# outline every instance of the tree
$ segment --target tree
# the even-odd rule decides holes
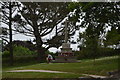
[[[94,25],[90,24],[92,25],[88,25],[88,27],[85,32],[81,33],[80,34],[80,41],[82,41],[81,45],[80,45],[82,53],[83,52],[85,53],[79,55],[83,55],[87,58],[93,58],[94,59],[94,63],[95,65],[95,60],[99,54],[98,49],[99,51],[99,47],[100,47],[98,38],[99,36],[96,32],[96,27],[95,29]]]
[[[92,24],[96,29],[96,33],[99,37],[97,38],[101,39],[102,44],[103,42],[103,41],[106,35],[106,28],[110,27],[117,28],[118,28],[119,31],[120,17],[120,13],[119,15],[120,10],[120,6],[119,4],[120,2],[114,2],[110,3],[110,2],[105,3],[101,2],[103,3],[88,2],[90,3],[87,2],[83,3],[75,3],[78,5],[76,6],[71,7],[74,8],[72,9],[76,8],[76,13],[77,17],[75,17],[78,22],[80,19],[83,20],[81,23],[80,27],[91,28],[93,27],[87,27]],[[119,42],[119,41],[120,40],[116,41]],[[88,31],[90,31],[89,29]]]
[[[116,45],[120,44],[119,40],[120,42],[120,33],[118,27],[117,29],[114,27],[112,27],[110,32],[109,30],[108,33],[106,35],[106,40],[104,40],[105,47],[106,46],[111,46],[109,45],[113,46],[111,45]]]
[[[89,15],[88,16],[90,17],[87,17],[92,19],[95,24],[99,24],[98,27],[98,29],[96,31],[97,33],[98,31],[100,36],[105,36],[100,38],[102,39],[102,43],[106,44],[103,42],[103,41],[105,38],[106,36],[106,41],[109,41],[110,41],[110,39],[108,40],[108,34],[109,36],[112,36],[112,34],[110,35],[110,33],[111,33],[118,35],[114,32],[118,32],[118,31],[120,27],[119,28],[120,21],[119,23],[120,17],[120,13],[119,15],[120,10],[119,6],[119,2],[114,2],[116,3],[104,3],[98,4],[92,7],[93,11],[91,9],[90,11],[95,13],[92,13],[92,15],[90,15],[90,13],[88,13]],[[115,40],[117,44],[116,45],[119,44],[119,36],[115,36],[117,37],[114,36],[114,39],[112,38],[110,38],[114,40]],[[111,27],[111,31],[106,32],[106,30],[105,29],[109,27]],[[114,46],[116,44],[113,42],[112,42]],[[94,18],[92,18],[92,16],[93,14]],[[107,33],[107,37],[106,35]],[[116,40],[115,39],[116,37]]]
[[[12,1],[8,2],[1,2],[2,6],[2,22],[10,27],[8,28],[9,32],[9,38],[10,42],[9,40],[10,48],[9,46],[10,50],[9,48],[10,52],[10,64],[13,65],[13,53],[12,40],[12,21],[14,21],[12,17],[16,10],[16,6],[19,6],[15,4],[17,3],[15,2],[10,2]]]
[[[86,2],[84,3],[73,3],[78,5],[72,5],[72,7],[70,6],[71,9],[76,9],[75,14],[74,21],[77,22],[81,22],[80,26],[78,27],[82,27],[87,29],[85,30],[84,34],[81,33],[82,36],[80,36],[81,40],[85,42],[83,42],[84,44],[84,48],[85,46],[84,50],[88,52],[88,55],[90,55],[90,52],[92,56],[97,57],[96,54],[98,50],[99,47],[103,47],[104,45],[103,39],[104,40],[106,37],[106,43],[110,41],[113,44],[117,43],[118,45],[119,41],[119,38],[117,30],[118,32],[120,27],[119,25],[120,23],[120,6],[119,4],[120,2],[115,2],[109,3],[111,2],[105,3],[95,3],[91,2],[87,3]],[[105,30],[109,27],[113,27],[110,29],[112,30],[107,33],[107,31]],[[116,34],[117,35],[113,37],[116,39],[110,39],[110,35],[111,37]],[[114,31],[111,29],[114,28]],[[108,37],[109,35],[109,39]],[[107,37],[106,35],[107,34]]]
[[[105,39],[106,32],[106,28],[111,27],[118,28],[119,31],[119,27],[120,21],[119,23],[120,17],[119,11],[120,12],[119,6],[119,2],[115,2],[109,3],[111,2],[106,3],[102,3],[88,2],[90,3],[86,2],[82,2],[84,3],[75,3],[73,4],[78,4],[69,8],[74,9],[76,9],[75,13],[76,17],[73,18],[76,18],[76,22],[80,22],[78,21],[82,20],[81,23],[80,27],[90,28],[88,29],[88,33],[94,26],[95,30],[95,31],[99,39],[101,39],[102,44],[103,42],[104,37]],[[89,27],[90,24],[91,26],[91,23],[93,27]]]
[[[60,23],[64,23],[65,18],[69,13],[68,9],[67,8],[68,4],[66,3],[61,3],[47,2],[43,3],[39,2],[23,2],[23,7],[18,9],[20,10],[19,11],[21,15],[16,15],[17,19],[19,19],[20,20],[16,22],[20,24],[16,27],[15,27],[17,31],[26,35],[35,37],[36,44],[38,56],[38,61],[42,61],[41,62],[45,60],[45,51],[46,51],[51,47],[56,47],[58,48],[62,43],[64,38],[63,34],[64,36],[63,30],[64,32],[64,24],[62,24]],[[73,35],[75,32],[75,26],[72,26],[73,22],[69,22],[69,35]],[[56,30],[55,34],[49,36],[53,36],[45,41],[42,38],[48,35],[52,32]],[[45,46],[47,47],[43,47],[43,44],[47,45]],[[60,26],[58,26],[59,23],[60,24],[62,25]]]

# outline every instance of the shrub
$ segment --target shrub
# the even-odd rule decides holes
[[[2,57],[9,57],[10,56],[9,51],[5,51],[2,53]]]
[[[35,45],[30,41],[24,41],[16,40],[12,42],[13,45],[25,47],[32,51],[35,51],[36,49]],[[10,44],[9,43],[7,44],[3,47],[3,50],[9,50]]]
[[[28,48],[20,46],[14,46],[13,55],[16,56],[27,56],[36,55],[36,53],[34,52],[29,50]]]
[[[119,50],[115,50],[111,48],[99,48],[96,53],[94,53],[90,51],[88,51],[84,49],[80,51],[79,52],[75,52],[75,55],[77,53],[77,59],[88,59],[95,58],[104,57],[111,56],[118,55]],[[95,57],[94,58],[94,56],[95,56]]]
[[[22,56],[20,57],[29,56],[35,56],[36,54],[36,52],[32,51],[31,51],[27,48],[26,47],[18,46],[14,45],[13,49],[13,53],[14,57],[19,56],[19,57]],[[10,55],[9,51],[4,51],[2,55],[4,57],[9,57]]]
[[[26,63],[35,62],[36,60],[36,53],[34,51],[30,51],[28,48],[20,46],[14,46],[13,48],[14,62],[15,63]],[[9,64],[10,60],[10,55],[9,51],[4,51],[2,55],[3,56],[2,60],[3,64]]]

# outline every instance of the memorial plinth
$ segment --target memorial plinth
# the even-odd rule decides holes
[[[62,44],[61,53],[57,54],[59,55],[55,57],[55,61],[53,62],[61,62],[65,63],[66,61],[66,63],[71,62],[77,62],[76,57],[75,58],[73,51],[72,53],[72,48],[70,48],[70,44],[68,42],[68,33],[69,35],[68,29],[69,31],[68,25],[68,21],[66,21],[65,24],[66,24],[65,29],[65,33],[64,31],[65,36],[65,40],[64,38],[65,42]]]
[[[70,48],[70,44],[68,43],[63,43],[62,45],[61,52],[60,56],[73,56],[74,55],[72,51],[72,48]]]

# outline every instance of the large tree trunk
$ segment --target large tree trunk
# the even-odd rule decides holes
[[[38,55],[38,57],[37,58],[39,62],[45,62],[46,58],[45,53],[45,49],[42,47],[38,47],[37,51]]]
[[[37,36],[36,34],[35,38],[36,36],[36,43],[37,47],[36,45],[37,49],[37,55],[38,53],[37,58],[37,60],[40,62],[44,62],[45,60],[45,51],[43,47],[42,46],[43,43],[40,37],[39,36],[41,35]],[[38,34],[38,33],[37,32],[37,34]]]
[[[36,27],[33,27],[34,31],[34,34],[36,39],[36,43],[37,47],[36,45],[37,49],[37,55],[38,53],[37,58],[38,62],[44,62],[45,60],[45,49],[42,47],[43,43],[42,39],[41,38],[40,34],[38,30],[38,29],[37,25]],[[35,24],[34,23],[34,25],[35,25]]]

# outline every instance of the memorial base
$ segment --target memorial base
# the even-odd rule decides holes
[[[75,62],[76,64],[77,60],[75,56],[64,56],[66,57],[62,56],[56,56],[55,59],[56,60],[52,62],[55,63],[74,63]]]

